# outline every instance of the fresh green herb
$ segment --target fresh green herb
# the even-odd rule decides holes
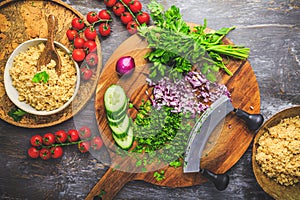
[[[19,122],[25,114],[26,114],[28,113],[18,108],[14,109],[11,109],[8,113],[8,115],[14,119],[14,121]]]
[[[44,83],[48,82],[49,78],[49,74],[45,71],[41,71],[43,72],[36,73],[33,78],[32,81],[32,82],[37,83],[42,81]]]
[[[155,171],[154,173],[154,177],[155,177],[157,181],[161,181],[161,180],[165,179],[165,173],[162,169],[160,172]]]
[[[170,166],[175,168],[180,167],[182,166],[182,162],[180,160],[177,160],[170,162],[169,166],[170,164]]]
[[[192,127],[189,125],[192,120],[193,119],[187,118],[181,113],[176,113],[172,112],[173,108],[169,107],[164,107],[160,110],[154,109],[153,108],[150,101],[145,101],[139,108],[138,113],[134,122],[134,127],[135,139],[137,143],[136,147],[131,152],[143,153],[147,153],[143,156],[143,160],[137,160],[136,166],[145,166],[155,161],[162,161],[166,163],[166,164],[171,163],[172,166],[176,167],[180,165],[178,162],[178,158],[181,158],[184,152],[188,137]]]
[[[169,76],[177,80],[182,74],[190,71],[196,65],[200,66],[202,73],[211,81],[216,81],[216,74],[221,68],[230,75],[233,75],[223,62],[222,55],[228,56],[240,59],[246,59],[249,53],[249,49],[241,46],[229,45],[223,44],[222,39],[236,27],[224,28],[211,33],[205,33],[206,25],[206,20],[204,20],[204,24],[197,26],[192,30],[182,18],[179,8],[173,5],[168,10],[164,10],[163,6],[154,0],[152,0],[148,5],[153,22],[154,22],[155,26],[150,28],[144,25],[140,25],[138,33],[147,40],[148,44],[152,51],[145,56],[153,65],[150,69],[150,78],[161,78],[159,76]]]

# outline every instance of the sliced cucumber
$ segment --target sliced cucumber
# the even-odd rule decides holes
[[[123,109],[124,111],[124,106],[126,107],[127,102],[127,98],[125,92],[121,86],[113,84],[107,89],[104,95],[104,101],[105,107],[108,113],[120,113]]]
[[[115,125],[116,126],[120,124],[124,119],[126,117],[126,113],[123,115],[115,118],[114,116],[113,118],[108,115],[107,114],[108,123],[111,125]]]
[[[112,124],[109,124],[110,127],[114,135],[118,138],[123,138],[129,133],[127,133],[128,131],[131,126],[131,121],[129,117],[127,116],[129,115],[125,115],[125,117],[120,123],[116,125]]]
[[[133,144],[134,139],[133,132],[133,128],[130,126],[128,130],[128,134],[123,138],[119,138],[114,134],[113,133],[113,137],[117,145],[124,150],[128,150]]]
[[[111,119],[116,120],[121,119],[119,118],[124,118],[125,114],[126,115],[128,108],[128,107],[127,103],[125,103],[122,109],[116,112],[111,112],[107,110],[106,111],[107,116]]]

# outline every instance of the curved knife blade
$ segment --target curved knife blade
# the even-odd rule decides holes
[[[230,99],[227,96],[223,95],[216,101],[211,105],[209,109],[204,112],[198,120],[192,130],[189,137],[184,159],[185,163],[183,169],[184,173],[196,172],[200,172],[200,161],[203,151],[208,139],[215,128],[219,124],[222,119],[224,119],[227,114],[234,110],[233,106]]]

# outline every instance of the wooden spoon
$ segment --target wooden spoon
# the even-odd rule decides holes
[[[44,50],[41,54],[38,60],[37,65],[37,70],[40,71],[41,67],[41,66],[46,65],[52,61],[50,60],[54,60],[56,63],[55,69],[57,74],[60,75],[61,69],[61,60],[56,49],[55,50],[54,41],[54,33],[56,32],[57,28],[57,20],[55,16],[49,14],[47,23],[48,27],[48,33],[46,45]]]

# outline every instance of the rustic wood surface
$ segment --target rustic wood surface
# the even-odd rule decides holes
[[[244,1],[232,0],[228,1],[216,0],[207,1],[201,0],[192,0],[187,2],[163,0],[159,2],[168,7],[174,4],[181,8],[183,16],[186,21],[202,24],[204,18],[207,18],[208,26],[214,29],[223,27],[236,26],[236,30],[232,31],[228,36],[235,44],[243,44],[251,49],[249,61],[256,76],[260,90],[261,110],[266,119],[283,109],[300,103],[300,90],[299,86],[300,64],[299,59],[300,53],[300,2],[293,0],[253,1]],[[35,134],[42,134],[62,129],[67,130],[73,128],[78,128],[83,125],[89,125],[96,134],[98,132],[94,109],[94,100],[93,97],[86,107],[74,118],[49,128],[29,129],[18,127],[0,120],[0,138],[1,142],[0,153],[1,170],[0,175],[0,189],[1,199],[84,199],[92,188],[103,176],[108,169],[104,164],[110,160],[104,148],[98,155],[80,154],[75,146],[66,147],[64,155],[61,159],[44,162],[40,160],[29,159],[26,154],[30,137]],[[251,162],[251,145],[242,157],[229,171],[231,179],[228,188],[222,192],[217,191],[212,184],[208,182],[203,184],[189,187],[178,188],[162,187],[142,181],[133,181],[126,184],[115,197],[115,199],[272,199],[258,184],[253,173]],[[112,25],[113,33],[109,38],[101,38],[103,60],[104,64],[116,49],[128,36],[120,21],[114,17]],[[92,10],[97,11],[105,7],[102,1],[94,0],[66,0],[65,2],[84,14]],[[149,0],[140,1],[145,5]],[[99,157],[104,162],[99,162]]]

